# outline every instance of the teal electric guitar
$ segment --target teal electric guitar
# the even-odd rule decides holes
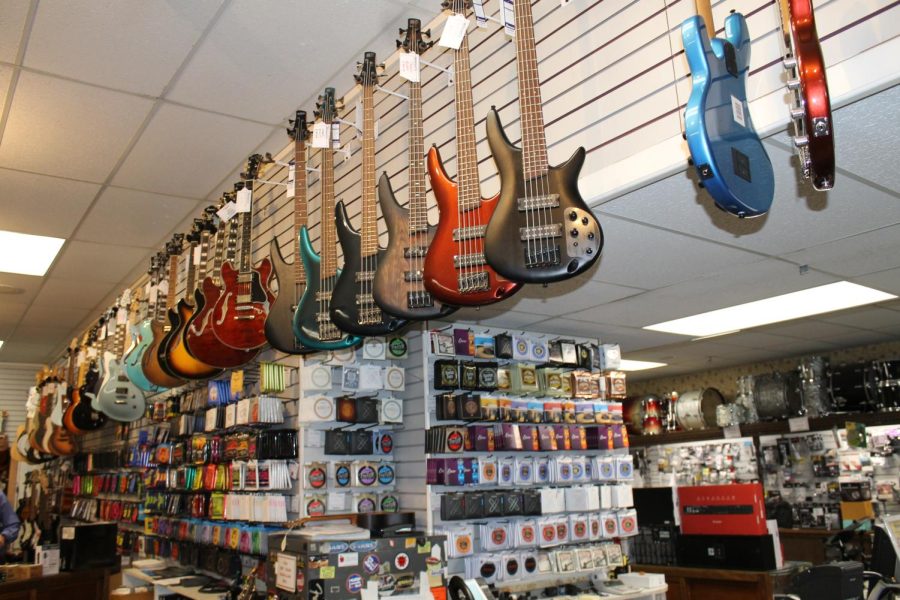
[[[142,366],[142,358],[146,350],[153,343],[153,336],[151,328],[153,317],[157,310],[158,305],[155,292],[148,302],[148,315],[140,323],[129,326],[132,342],[123,359],[125,373],[130,381],[145,392],[156,393],[163,389],[149,381],[144,373]],[[161,269],[165,259],[160,254],[151,258],[151,268],[149,272],[151,279],[151,289],[155,290],[159,282]]]
[[[114,327],[108,327],[108,332],[114,328],[115,335],[112,349],[103,353],[101,370],[103,375],[97,395],[92,401],[92,407],[102,412],[114,420],[124,422],[131,422],[143,415],[145,408],[145,403],[143,391],[129,379],[125,371],[124,363],[120,358],[125,336],[124,332],[125,322],[119,319],[119,311],[125,311],[123,307],[118,307],[112,316],[110,322]]]

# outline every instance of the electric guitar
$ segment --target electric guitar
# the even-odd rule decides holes
[[[52,410],[50,416],[50,434],[46,440],[45,445],[51,453],[57,456],[67,456],[77,452],[78,446],[72,435],[64,425],[63,417],[68,396],[68,388],[74,384],[74,348],[69,348],[66,353],[67,365],[67,373],[65,379],[58,383],[55,391]]]
[[[306,116],[306,112],[298,110],[287,131],[294,143],[294,178],[293,183],[294,205],[294,225],[293,232],[294,258],[292,264],[287,263],[276,238],[271,241],[269,255],[273,265],[274,277],[278,283],[278,294],[270,306],[265,325],[265,335],[271,345],[279,351],[291,354],[297,354],[305,352],[293,332],[292,320],[306,285],[306,275],[300,256],[300,245],[299,230],[307,223],[307,175],[306,140],[308,136]]]
[[[375,302],[387,313],[406,319],[424,320],[447,315],[457,309],[435,300],[424,284],[424,257],[435,233],[435,227],[428,224],[424,155],[424,141],[421,82],[408,81],[409,109],[409,144],[408,159],[409,187],[407,208],[401,207],[396,198],[387,174],[382,173],[378,185],[378,198],[388,231],[388,246],[378,264],[373,287]],[[408,52],[419,55],[433,44],[422,39],[421,22],[417,19],[409,19],[404,40],[397,44]]]
[[[835,174],[835,153],[833,131],[834,123],[832,119],[825,65],[816,27],[812,0],[779,0],[782,24],[787,52],[784,64],[790,75],[787,84],[793,102],[790,111],[794,131],[793,142],[798,152],[803,177],[809,179],[815,188],[820,191],[833,189]]]
[[[471,74],[468,41],[464,34],[459,47],[454,53],[454,72],[456,117],[457,181],[451,180],[444,167],[438,148],[433,145],[427,154],[427,165],[440,216],[434,236],[426,254],[424,266],[425,287],[437,300],[460,306],[477,306],[490,304],[509,297],[521,288],[521,284],[509,280],[497,274],[486,262],[484,251],[484,235],[486,227],[497,205],[499,195],[486,199],[481,198],[475,137]],[[453,0],[448,4],[453,12],[464,16],[472,0]]]
[[[101,378],[100,364],[97,358],[97,351],[95,347],[100,329],[105,322],[105,316],[89,333],[82,348],[84,355],[79,379],[80,383],[72,408],[71,421],[76,431],[87,432],[99,429],[106,424],[107,418],[103,413],[96,410],[92,407],[93,400],[96,396]]]
[[[144,373],[142,367],[143,354],[152,342],[151,324],[157,312],[158,301],[158,287],[162,262],[161,253],[151,258],[150,268],[148,272],[150,279],[149,296],[146,300],[145,305],[147,313],[140,323],[131,325],[129,329],[132,342],[124,357],[125,371],[129,379],[145,392],[156,393],[163,389],[151,382]]]
[[[333,323],[344,332],[361,336],[382,335],[396,330],[405,325],[406,321],[382,311],[373,298],[373,284],[379,261],[384,254],[378,242],[375,178],[375,137],[374,90],[377,80],[375,52],[366,52],[355,80],[362,86],[363,127],[362,132],[362,216],[362,222],[360,232],[353,228],[343,202],[337,202],[335,214],[338,238],[343,252],[344,264],[336,282],[330,305],[330,316]]]
[[[715,29],[708,0],[694,0],[699,14],[684,21],[681,28],[682,40],[692,77],[692,89],[685,111],[685,133],[693,165],[697,172],[701,186],[707,190],[718,208],[742,218],[761,216],[769,210],[774,196],[774,176],[771,163],[763,145],[754,129],[747,103],[745,86],[749,70],[751,44],[744,17],[739,13],[731,13],[725,18],[725,39],[714,37]]]
[[[221,280],[221,266],[224,259],[230,261],[234,260],[236,248],[237,227],[238,219],[231,219],[227,226],[220,226],[215,259],[213,268],[195,292],[195,310],[186,328],[185,343],[188,351],[194,358],[212,366],[223,368],[232,368],[242,365],[256,357],[259,350],[239,350],[223,344],[216,336],[213,328],[214,310],[222,293]],[[223,197],[226,203],[234,202],[236,192],[244,184],[235,184],[235,192],[226,192]]]
[[[262,155],[254,154],[248,160],[247,170],[240,175],[245,182],[244,188],[238,195],[246,197],[246,211],[241,214],[241,240],[240,263],[237,269],[230,261],[223,264],[221,270],[223,289],[214,309],[212,325],[216,337],[226,345],[239,350],[251,350],[260,348],[266,344],[265,324],[270,304],[274,298],[270,285],[272,265],[268,258],[264,258],[257,267],[252,267],[251,256],[252,212],[252,191],[262,160]]]
[[[158,301],[156,318],[150,323],[151,341],[144,352],[141,361],[142,369],[148,380],[154,384],[164,388],[178,387],[185,381],[167,372],[159,359],[159,349],[169,330],[163,319],[164,312],[159,307],[160,305]],[[184,234],[176,233],[167,245],[165,254],[169,263],[169,271],[165,290],[166,296],[166,308],[173,308],[177,281],[178,258],[183,240]]]
[[[114,351],[106,351],[103,356],[103,368],[104,376],[100,384],[95,404],[108,417],[117,421],[130,422],[139,418],[145,413],[145,401],[143,392],[132,382],[128,378],[124,370],[124,366],[120,358],[122,354],[125,337],[124,328],[126,324],[126,319],[120,319],[119,314],[125,315],[124,308],[119,307],[113,322],[115,326]]]
[[[196,309],[196,305],[188,301],[189,294],[197,294],[195,287],[195,266],[192,258],[189,264],[185,297],[178,302],[175,310],[169,313],[172,334],[166,347],[166,363],[175,374],[186,379],[205,379],[213,377],[221,373],[222,369],[207,364],[195,358],[189,353],[185,340],[188,325]],[[191,235],[190,241],[194,244],[199,236],[200,244],[200,263],[204,269],[199,279],[204,280],[208,256],[210,236],[216,233],[217,228],[214,222],[216,206],[209,206],[204,212],[204,218],[195,221],[195,231]]]
[[[361,342],[359,337],[343,334],[330,319],[330,304],[335,284],[338,277],[335,223],[332,217],[335,211],[332,124],[336,116],[334,88],[326,88],[319,102],[322,123],[327,125],[326,146],[322,149],[321,168],[322,203],[321,212],[321,255],[316,254],[312,246],[307,226],[303,226],[300,231],[301,258],[307,277],[307,284],[292,323],[294,334],[303,346],[317,350],[328,350],[352,347]]]

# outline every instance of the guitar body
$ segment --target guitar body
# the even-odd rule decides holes
[[[732,13],[725,18],[725,38],[709,39],[703,18],[696,16],[686,19],[681,28],[684,47],[692,76],[692,89],[685,113],[686,136],[692,159],[702,186],[706,188],[719,208],[740,217],[755,217],[765,214],[770,208],[774,193],[774,176],[771,162],[753,126],[747,105],[745,84],[749,69],[750,41],[743,15]]]
[[[199,290],[195,291],[195,312],[187,327],[185,341],[189,353],[199,360],[209,365],[221,368],[232,368],[242,365],[256,357],[258,350],[238,350],[225,345],[216,337],[212,327],[213,311],[221,294],[221,290],[209,276],[203,281]]]
[[[319,327],[318,323],[319,311],[320,271],[321,259],[312,247],[307,228],[305,226],[300,229],[300,255],[307,277],[307,284],[292,323],[293,333],[304,347],[314,350],[330,350],[341,349],[355,346],[361,342],[360,338],[354,336],[346,335],[336,340],[321,340],[319,334]]]
[[[361,272],[367,272],[371,278],[385,251],[379,250],[373,259],[361,257],[361,234],[352,227],[343,202],[338,202],[335,207],[337,233],[344,256],[344,266],[340,272],[331,297],[330,308],[331,319],[338,328],[347,333],[360,336],[377,336],[393,332],[406,325],[407,321],[393,316],[381,310],[372,297],[372,279],[361,286],[359,277]]]
[[[69,404],[66,408],[63,414],[63,425],[72,435],[80,435],[86,432],[76,427],[73,420],[73,415],[76,404],[79,402],[79,393],[77,387],[72,393]]]
[[[69,456],[78,452],[78,444],[69,431],[64,427],[58,427],[54,426],[47,444],[50,453],[59,456]]]
[[[585,158],[585,150],[580,147],[566,163],[549,169],[545,175],[524,182],[522,150],[511,144],[505,133],[496,110],[492,109],[487,116],[486,123],[488,142],[501,179],[500,195],[485,232],[484,251],[488,264],[501,275],[513,281],[531,283],[545,283],[563,280],[585,271],[599,258],[604,242],[602,228],[580,195],[577,183],[579,174]],[[531,213],[519,210],[518,202],[528,194],[533,195],[537,192],[558,195],[558,205]],[[523,241],[522,228],[542,226],[553,227],[559,225],[560,236]]]
[[[834,124],[832,116],[824,60],[816,28],[812,0],[789,0],[792,45],[800,85],[799,92],[804,114],[802,118],[804,131],[808,141],[808,146],[799,148],[800,152],[801,167],[817,190],[827,190],[833,188],[835,175],[835,156],[833,130]]]
[[[148,380],[155,385],[166,388],[178,387],[184,383],[181,379],[172,376],[165,372],[159,362],[159,349],[167,333],[162,322],[153,320],[150,324],[151,340],[141,359],[141,367]]]
[[[298,284],[293,264],[287,263],[277,242],[274,238],[270,245],[270,258],[275,278],[278,282],[279,292],[270,305],[268,314],[265,323],[265,336],[271,346],[282,352],[290,354],[299,354],[307,351],[300,344],[293,332],[293,319],[299,303],[296,294]],[[294,260],[301,260],[297,256]]]
[[[428,226],[427,231],[416,234],[416,239],[411,239],[409,229],[409,211],[398,203],[395,197],[387,174],[383,173],[378,182],[378,198],[387,227],[389,236],[388,246],[380,258],[374,280],[373,293],[375,301],[385,312],[405,319],[416,320],[423,320],[441,317],[454,312],[457,308],[435,301],[421,292],[414,282],[407,281],[407,275],[415,271],[423,271],[424,255],[434,236],[435,226]],[[408,250],[414,247],[418,248],[421,258],[411,258],[407,256]],[[409,306],[412,300],[417,306]]]
[[[110,418],[118,421],[127,422],[134,421],[144,414],[145,408],[145,400],[142,391],[128,379],[121,362],[112,353],[108,352],[104,354],[104,376],[100,384],[96,398],[96,406]]]
[[[482,260],[476,260],[471,267],[457,268],[454,258],[484,254],[484,239],[479,237],[462,241],[454,241],[454,231],[469,224],[460,221],[457,184],[446,174],[437,146],[432,146],[427,155],[427,164],[433,191],[437,200],[440,217],[424,263],[425,287],[436,299],[446,303],[461,306],[477,306],[491,304],[509,297],[521,288],[522,284],[511,281],[500,276]],[[488,223],[497,205],[499,195],[489,199],[482,199],[478,208],[466,212],[465,220],[484,225]],[[487,284],[475,291],[472,280],[472,276],[486,278]],[[468,286],[472,291],[462,292]]]
[[[194,307],[183,299],[178,302],[176,309],[177,315],[177,323],[172,321],[172,332],[166,352],[166,358],[169,368],[179,377],[192,380],[212,378],[220,374],[223,370],[207,364],[193,357],[188,351],[185,339],[188,324],[195,312]]]
[[[161,391],[160,387],[152,383],[145,375],[142,368],[142,357],[152,341],[151,323],[151,319],[146,319],[137,326],[130,327],[134,344],[131,350],[125,354],[124,362],[126,374],[131,381],[145,392],[155,393]]]
[[[169,348],[174,338],[179,332],[181,315],[177,308],[171,308],[167,310],[166,318],[169,322],[169,327],[165,332],[157,350],[157,360],[160,366],[165,373],[172,377],[181,379],[179,374],[174,371],[169,363],[168,354]]]
[[[93,410],[91,404],[98,391],[100,379],[99,367],[95,364],[88,370],[84,383],[78,391],[78,396],[74,405],[71,419],[75,428],[83,432],[93,431],[105,425],[107,418],[103,413]]]
[[[269,282],[272,272],[272,262],[267,257],[256,267],[250,270],[250,282],[240,282],[240,272],[229,262],[222,264],[221,275],[224,285],[213,311],[212,325],[214,333],[222,343],[235,349],[248,350],[260,348],[266,343],[265,322],[273,295],[269,289]]]

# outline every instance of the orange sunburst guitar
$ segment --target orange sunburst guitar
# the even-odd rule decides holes
[[[174,376],[166,371],[159,359],[159,349],[170,328],[164,323],[161,311],[157,311],[157,316],[150,324],[152,341],[143,354],[141,361],[141,368],[148,380],[155,385],[167,388],[174,388],[183,384],[184,380]],[[169,261],[169,269],[166,293],[166,306],[171,309],[174,305],[177,277],[178,257],[183,239],[183,234],[175,234],[172,240],[167,244],[166,251]]]

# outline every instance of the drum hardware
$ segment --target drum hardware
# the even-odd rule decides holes
[[[890,411],[896,411],[900,410],[900,361],[894,360],[892,361],[874,361],[872,364],[872,370],[877,397],[877,405],[879,410]]]
[[[744,423],[755,423],[759,421],[759,416],[755,405],[753,392],[754,378],[752,375],[745,375],[737,378],[737,394],[734,402],[744,408]]]
[[[798,369],[801,385],[803,405],[808,416],[813,417],[823,416],[831,412],[826,375],[826,363],[824,358],[820,356],[812,356],[801,359]]]
[[[680,394],[675,406],[676,419],[681,428],[687,430],[703,429],[714,426],[716,422],[716,407],[725,402],[722,395],[716,388],[707,388],[699,390],[694,390]]]
[[[831,365],[827,372],[829,393],[833,407],[836,412],[862,412],[874,409],[878,404],[877,400],[878,390],[875,380],[875,370],[869,361],[849,364]]]
[[[662,398],[664,417],[663,423],[665,431],[674,431],[677,429],[676,408],[678,397],[678,393],[675,391],[671,391]]]
[[[745,410],[742,405],[735,403],[730,403],[726,404],[721,404],[716,407],[716,425],[723,428],[738,425],[744,423]]]

